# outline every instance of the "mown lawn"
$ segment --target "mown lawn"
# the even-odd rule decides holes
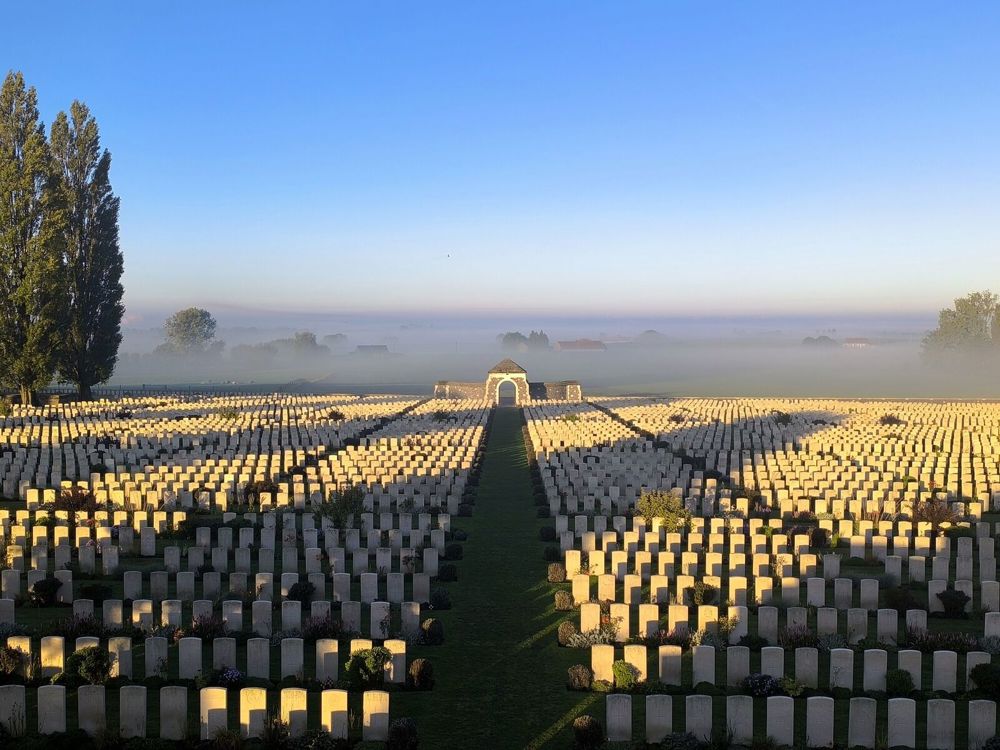
[[[439,615],[445,626],[446,641],[443,646],[415,648],[410,658],[421,656],[432,659],[438,684],[431,693],[399,693],[392,695],[392,716],[412,716],[418,724],[422,748],[566,748],[571,742],[570,724],[576,714],[600,708],[598,697],[565,690],[566,668],[590,656],[558,647],[555,630],[561,618],[552,605],[554,588],[546,582],[546,569],[538,529],[552,521],[537,518],[519,410],[499,407],[496,412],[488,440],[473,517],[456,519],[454,524],[469,533],[457,582],[448,584],[455,608]]]

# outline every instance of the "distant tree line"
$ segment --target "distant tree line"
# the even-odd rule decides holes
[[[543,330],[536,331],[532,330],[527,336],[519,332],[509,332],[499,335],[497,338],[502,347],[506,350],[515,351],[538,350],[550,349],[550,342],[548,337]]]
[[[939,358],[957,354],[983,354],[1000,355],[1000,296],[989,291],[974,292],[955,301],[954,307],[940,310],[938,326],[923,339],[923,349],[928,356]]]
[[[22,73],[10,72],[0,88],[0,384],[18,390],[22,403],[35,403],[38,391],[55,379],[75,385],[81,398],[90,398],[92,386],[106,381],[114,372],[121,340],[123,258],[119,245],[118,214],[120,205],[109,184],[111,153],[101,148],[98,127],[87,106],[78,101],[56,116],[47,135],[39,116],[36,89],[26,86]]]
[[[194,357],[207,355],[212,356],[221,355],[226,344],[215,338],[217,322],[210,312],[200,308],[192,307],[178,311],[166,320],[164,327],[164,342],[156,348],[155,354]],[[347,343],[347,335],[340,333],[324,336],[320,344],[315,333],[308,331],[300,331],[287,338],[281,338],[258,343],[237,345],[229,351],[230,357],[244,364],[265,364],[280,354],[302,357],[330,355],[332,349],[341,347]]]

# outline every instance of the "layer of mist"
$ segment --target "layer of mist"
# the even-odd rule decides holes
[[[437,380],[478,381],[498,360],[509,356],[526,368],[532,381],[580,380],[586,393],[692,396],[817,396],[869,398],[1000,398],[1000,383],[994,364],[963,361],[944,365],[927,363],[921,355],[920,338],[934,321],[918,317],[914,319],[711,318],[682,320],[539,320],[531,323],[497,319],[447,319],[402,323],[385,320],[318,322],[314,320],[295,321],[303,327],[221,326],[217,336],[227,344],[220,353],[189,358],[151,353],[163,338],[158,329],[127,330],[121,361],[111,385],[206,385],[322,391],[430,393]],[[533,330],[546,330],[550,349],[504,348],[497,338],[508,330],[527,334]],[[296,332],[304,329],[316,334],[317,348],[300,352],[288,344]],[[602,342],[599,350],[556,350],[560,341]]]

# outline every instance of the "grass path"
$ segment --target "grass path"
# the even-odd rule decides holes
[[[431,693],[393,695],[392,716],[412,716],[418,723],[421,748],[566,748],[570,742],[569,724],[595,699],[565,690],[566,669],[580,656],[557,646],[555,630],[560,619],[553,606],[553,587],[546,582],[538,529],[550,521],[537,519],[519,409],[497,408],[488,437],[474,516],[456,520],[456,526],[469,531],[457,582],[448,585],[455,607],[439,615],[445,627],[445,645],[415,649],[413,655],[431,659],[438,682]]]

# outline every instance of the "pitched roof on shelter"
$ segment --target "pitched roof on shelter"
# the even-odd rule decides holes
[[[510,373],[517,373],[526,374],[526,370],[510,358],[506,358],[489,370],[489,374]]]

